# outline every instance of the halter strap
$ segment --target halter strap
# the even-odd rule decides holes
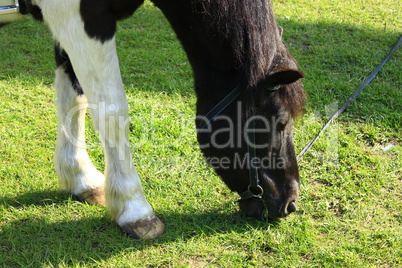
[[[249,131],[247,135],[248,140],[246,141],[247,145],[249,173],[250,183],[247,190],[243,192],[239,193],[242,200],[253,198],[257,198],[262,199],[263,194],[264,192],[262,188],[259,183],[258,167],[254,164],[257,157],[255,145],[256,139],[255,135],[255,131]],[[238,85],[225,97],[217,104],[204,116],[205,120],[201,121],[198,126],[199,130],[203,129],[208,125],[228,107],[232,103],[241,95],[240,85]],[[251,94],[247,99],[246,104],[246,123],[253,117],[253,111],[249,108],[254,106],[254,98]],[[276,91],[281,87],[279,86],[272,88],[267,88],[268,91]],[[251,129],[255,130],[255,121],[251,120]]]
[[[205,121],[201,121],[199,125],[199,129],[203,129],[215,118],[223,111],[234,101],[241,95],[240,87],[239,85],[233,89],[230,93],[211,109],[204,117],[206,119],[206,123]],[[203,125],[201,124],[205,122]]]
[[[247,150],[249,159],[248,163],[250,183],[246,191],[239,193],[242,200],[253,198],[262,198],[263,192],[263,188],[259,185],[259,181],[258,168],[255,163],[254,159],[258,158],[257,157],[255,145],[256,139],[255,135],[255,131],[251,131],[247,133],[247,141],[246,139],[247,146]],[[254,99],[252,95],[247,98],[246,107],[246,123],[251,119],[251,129],[254,130],[255,128],[255,122],[252,118],[254,113],[250,110],[250,106],[254,108]]]

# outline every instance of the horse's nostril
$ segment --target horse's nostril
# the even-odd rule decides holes
[[[291,213],[296,211],[297,209],[295,201],[293,201],[289,203],[287,209],[288,213]]]

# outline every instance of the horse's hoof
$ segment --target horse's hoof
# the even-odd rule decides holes
[[[103,185],[94,189],[90,189],[80,193],[79,195],[76,195],[77,199],[82,202],[86,202],[92,205],[104,205],[106,204],[105,197],[105,193]]]
[[[126,224],[122,227],[122,232],[128,234],[131,238],[140,239],[144,239],[144,240],[157,238],[159,236],[163,233],[165,229],[165,225],[163,222],[159,220],[159,218],[154,215],[144,220],[139,220],[135,222],[131,222]]]

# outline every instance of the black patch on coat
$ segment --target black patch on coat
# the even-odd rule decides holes
[[[26,15],[30,13],[31,11],[32,6],[32,2],[28,0],[27,1],[23,1],[19,2],[19,11],[21,14]]]
[[[29,12],[33,17],[35,19],[39,21],[43,21],[43,16],[41,10],[38,6],[34,5],[30,8]]]
[[[55,58],[57,67],[63,66],[64,68],[64,72],[69,75],[68,76],[71,82],[73,88],[79,96],[80,95],[84,95],[84,92],[77,78],[70,60],[68,55],[57,43],[55,46]]]
[[[116,31],[116,21],[131,16],[138,7],[142,4],[144,0],[81,0],[80,9],[81,16],[84,22],[84,27],[87,34],[92,38],[98,39],[102,42],[112,39]]]

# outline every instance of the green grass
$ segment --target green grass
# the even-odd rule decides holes
[[[54,104],[55,93],[52,87],[54,65],[51,35],[45,26],[29,18],[0,30],[0,225],[0,266],[5,267],[396,267],[402,266],[402,130],[402,76],[401,67],[402,49],[398,50],[381,72],[303,159],[300,164],[302,181],[299,211],[276,223],[266,223],[247,218],[238,211],[235,194],[231,193],[205,164],[197,148],[193,120],[195,102],[190,67],[174,34],[160,12],[147,2],[133,17],[119,24],[118,50],[132,118],[131,135],[135,165],[142,178],[145,193],[158,215],[167,225],[166,234],[153,241],[136,241],[124,236],[103,207],[96,207],[80,203],[59,190],[52,162],[57,125]],[[336,1],[274,0],[277,21],[284,27],[284,42],[307,75],[304,82],[308,97],[307,112],[295,125],[295,141],[298,152],[316,134],[333,110],[344,102],[363,80],[385,57],[401,35],[402,17],[400,0],[348,0]],[[88,132],[89,152],[96,165],[103,170],[103,155],[95,132],[90,128]],[[390,144],[394,145],[388,152],[381,149]]]

